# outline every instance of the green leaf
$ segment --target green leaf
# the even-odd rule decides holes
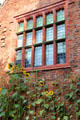
[[[34,107],[36,106],[36,103],[34,102],[30,104]]]
[[[48,85],[44,85],[44,89],[47,90],[48,89]]]
[[[21,106],[19,104],[15,104],[14,106],[15,108],[19,108]]]
[[[12,96],[13,99],[17,97],[18,97],[18,93],[16,91]]]
[[[1,117],[5,116],[5,112],[1,112],[0,114],[0,118]]]
[[[9,111],[9,115],[15,114],[17,111],[15,110],[13,111]]]
[[[3,94],[1,95],[5,95],[7,93],[7,89],[2,89],[1,93]]]
[[[40,93],[43,95],[45,95],[45,92]]]
[[[55,116],[51,116],[51,119],[55,120],[57,118]]]
[[[73,84],[70,84],[70,89],[72,89],[74,87]]]
[[[44,114],[45,110],[41,110],[40,113],[41,118],[43,114]]]
[[[49,108],[49,104],[44,104],[44,106],[47,110]]]
[[[70,115],[70,119],[74,118],[73,117],[73,115]]]
[[[75,110],[78,111],[79,109],[80,108],[76,107]]]
[[[23,104],[27,103],[27,100],[23,100]]]
[[[27,115],[26,120],[29,120],[29,116],[28,117]]]
[[[50,107],[50,110],[54,110],[54,107]]]
[[[26,94],[28,95],[32,92],[29,91],[27,91]]]
[[[38,99],[36,102],[36,104],[40,104],[40,103],[44,102],[44,99]]]
[[[80,103],[80,99],[76,101],[76,104],[79,104]]]
[[[63,119],[64,120],[68,120],[68,116],[64,116]]]
[[[32,116],[34,112],[34,111],[30,110],[29,112]]]
[[[80,111],[76,113],[77,117],[80,117]]]

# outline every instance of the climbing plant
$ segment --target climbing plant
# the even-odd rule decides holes
[[[38,71],[27,73],[24,69],[24,68],[19,65],[17,65],[17,66],[11,63],[8,65],[9,71],[5,74],[8,74],[9,78],[8,76],[9,81],[8,83],[8,87],[6,88],[1,87],[0,90],[0,118],[3,120],[74,120],[72,119],[79,120],[80,118],[80,77],[77,75],[67,75],[67,78],[66,76],[60,85],[60,82],[56,80],[55,82],[53,79],[53,83],[51,85],[51,90],[50,88],[46,82],[45,78],[40,78],[40,75],[38,78]]]

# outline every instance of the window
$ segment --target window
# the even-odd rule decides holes
[[[54,39],[53,36],[53,27],[48,27],[50,28],[46,28],[46,41],[50,41]]]
[[[36,47],[35,48],[35,58],[34,65],[35,67],[43,65],[42,64],[42,47],[40,46]]]
[[[57,39],[65,38],[65,24],[60,24],[62,25],[58,25],[57,28]]]
[[[31,65],[31,48],[27,49],[25,51],[25,67],[30,67]]]
[[[42,42],[42,30],[38,30],[37,32],[36,30],[36,43],[38,43]]]
[[[66,50],[65,46],[65,42],[61,42],[57,44],[57,63],[61,64],[60,63],[62,64],[66,62],[65,57],[65,50]]]
[[[18,38],[17,47],[22,47],[23,45],[23,35],[19,35]]]
[[[58,9],[54,9],[56,10],[50,9],[50,11],[46,9],[45,11],[44,9],[44,13],[42,12],[39,13],[34,11],[32,15],[30,13],[30,19],[28,14],[28,19],[26,16],[26,22],[22,23],[24,22],[19,23],[19,31],[23,31],[18,33],[17,32],[18,37],[17,48],[17,55],[16,59],[17,63],[21,63],[21,62],[25,61],[24,64],[25,68],[30,69],[35,68],[40,68],[42,67],[44,69],[49,67],[49,68],[53,66],[53,68],[57,65],[66,64],[66,33],[65,35],[66,30],[65,23],[66,25],[65,14],[65,8],[63,7],[64,8],[57,10]],[[25,26],[27,27],[24,27]]]
[[[20,50],[18,50],[16,54],[16,64],[21,64],[22,51]]]
[[[54,54],[53,49],[53,44],[48,44],[50,45],[46,45],[46,65],[53,65],[53,52]]]
[[[44,17],[41,16],[37,17],[36,23],[36,27],[39,27],[43,25],[43,18]]]
[[[33,27],[33,19],[31,19],[27,21],[27,29],[32,29]]]
[[[18,33],[19,32],[20,32],[24,30],[24,22],[20,22],[19,25]]]
[[[32,32],[30,32],[26,34],[26,45],[32,45]]]
[[[53,22],[53,13],[50,13],[46,15],[46,24],[52,24]]]
[[[64,13],[64,9],[57,11],[57,21],[61,21],[65,19]]]

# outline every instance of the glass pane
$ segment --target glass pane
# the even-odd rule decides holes
[[[27,33],[26,38],[26,45],[32,45],[32,32],[28,32],[30,33]]]
[[[36,30],[36,43],[38,43],[42,42],[42,30],[38,30],[37,32]]]
[[[53,63],[53,44],[48,44],[50,45],[46,45],[46,65],[52,65]]]
[[[58,43],[57,46],[57,63],[62,64],[66,62],[66,58],[65,53],[66,53],[65,42],[60,42],[62,43]]]
[[[22,47],[23,45],[23,35],[19,35],[18,38],[17,47]]]
[[[60,24],[62,25],[58,25],[57,28],[57,39],[65,38],[65,24]]]
[[[37,17],[37,19],[36,26],[39,27],[43,25],[43,18],[44,17],[41,16]]]
[[[16,53],[16,65],[19,64],[21,64],[21,57],[22,55],[21,50],[18,50]]]
[[[33,20],[31,19],[27,21],[27,29],[32,29],[33,27]]]
[[[53,39],[53,27],[50,27],[46,29],[46,41],[54,40]]]
[[[46,15],[46,24],[50,24],[53,23],[53,15],[54,14],[50,13]]]
[[[64,10],[59,10],[57,13],[57,21],[61,21],[65,19],[64,14]]]
[[[24,22],[20,22],[22,23],[19,23],[19,30],[18,31],[20,32],[24,30]]]
[[[40,66],[42,65],[42,47],[40,45],[39,47],[35,47],[35,59],[34,66],[37,66],[35,67]]]
[[[31,53],[32,49],[30,48],[28,49],[26,49],[25,54],[25,67],[30,67],[31,65]]]

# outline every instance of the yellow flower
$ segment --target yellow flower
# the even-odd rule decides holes
[[[9,63],[8,65],[8,69],[12,68],[11,67]]]
[[[48,93],[50,92],[46,91],[46,95],[48,95]]]
[[[34,115],[37,113],[33,112],[33,116]]]
[[[2,88],[0,88],[0,93],[2,90]]]
[[[28,77],[31,75],[28,73],[26,73],[25,76]]]
[[[29,105],[25,106],[29,109],[30,109],[31,105]]]
[[[18,69],[18,67],[15,68]]]
[[[44,86],[44,83],[41,83],[40,86]]]
[[[14,114],[11,114],[12,117],[14,117]]]
[[[8,65],[8,69],[11,69],[13,66],[13,64],[9,63]]]
[[[53,95],[55,93],[53,91],[49,91],[49,95]]]
[[[60,118],[56,119],[59,120],[60,120]]]

